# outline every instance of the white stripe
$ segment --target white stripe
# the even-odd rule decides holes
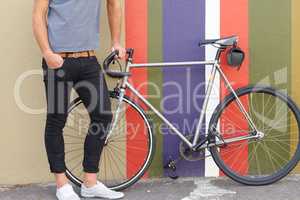
[[[206,18],[205,16],[206,21],[205,25],[206,35],[206,39],[215,39],[220,37],[220,0],[206,0]],[[220,99],[220,79],[219,74],[216,79],[215,83],[213,87],[213,91],[208,105],[208,109],[206,115],[206,127],[208,127],[209,123],[209,121],[214,110],[218,104]],[[208,177],[212,177],[219,176],[219,170],[218,168],[211,157],[209,157],[205,159],[205,176]],[[215,48],[211,46],[207,46],[206,49],[206,60],[211,60],[215,58],[216,52],[216,48]],[[207,65],[206,70],[206,83],[209,79],[209,76],[211,71],[211,67]],[[206,155],[207,155],[211,154],[206,149]]]

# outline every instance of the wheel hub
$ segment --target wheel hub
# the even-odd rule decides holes
[[[265,136],[266,135],[262,132],[258,131],[257,134],[257,139],[262,140]]]

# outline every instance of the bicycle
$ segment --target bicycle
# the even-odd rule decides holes
[[[126,66],[118,71],[111,70],[110,67],[119,52],[113,52],[104,60],[103,67],[108,76],[119,79],[117,86],[110,93],[114,114],[113,121],[106,139],[105,146],[101,157],[99,179],[105,183],[110,189],[121,190],[128,188],[142,178],[151,164],[155,151],[155,138],[151,120],[139,103],[126,95],[126,91],[128,90],[167,125],[182,141],[183,153],[187,155],[194,154],[205,154],[204,150],[208,149],[216,164],[225,175],[242,184],[255,186],[271,184],[281,179],[290,173],[296,166],[300,158],[299,138],[300,118],[300,111],[292,99],[282,92],[269,87],[261,86],[249,86],[234,90],[228,79],[220,67],[220,56],[227,49],[237,44],[238,37],[234,36],[225,38],[205,41],[199,46],[213,45],[218,49],[215,59],[211,61],[197,61],[133,64],[134,49],[127,49]],[[192,137],[183,134],[128,82],[131,68],[150,67],[183,66],[191,66],[189,65],[212,66],[211,76],[209,80],[204,101],[195,132]],[[74,146],[83,144],[84,136],[65,134],[67,148],[66,155],[68,168],[67,173],[68,178],[75,184],[80,186],[82,182],[82,171],[79,166],[82,159],[82,146],[74,149]],[[205,114],[217,73],[219,73],[230,92],[217,106],[210,120],[208,131],[204,138],[200,136]],[[76,99],[70,104],[69,114],[75,116],[82,105],[81,99]],[[175,160],[169,162],[166,166],[174,168]],[[229,123],[232,128],[230,132],[225,128]],[[75,156],[75,151],[81,151],[80,155]],[[241,156],[242,152],[247,152],[247,156]],[[280,152],[274,151],[280,148]],[[81,118],[83,113],[78,114]],[[84,124],[88,124],[87,120]],[[259,161],[263,161],[263,165]]]

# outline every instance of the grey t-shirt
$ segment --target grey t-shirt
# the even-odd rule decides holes
[[[48,25],[48,30],[49,42],[51,47],[54,52],[76,52],[90,50],[96,50],[99,46],[99,40],[100,12],[101,0],[49,0]]]

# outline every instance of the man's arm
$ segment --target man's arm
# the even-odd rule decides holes
[[[119,57],[122,58],[125,56],[126,52],[126,51],[122,46],[120,42],[121,33],[122,15],[122,9],[121,5],[120,0],[107,0],[107,7],[108,17],[111,35],[112,45],[113,50],[118,50],[119,52]]]
[[[48,67],[54,68],[58,68],[62,66],[63,62],[63,60],[61,56],[53,52],[50,47],[48,38],[47,21],[47,16],[49,5],[49,0],[35,0],[33,9],[32,20],[33,32],[36,40],[39,46],[43,56],[45,59],[48,65]]]

